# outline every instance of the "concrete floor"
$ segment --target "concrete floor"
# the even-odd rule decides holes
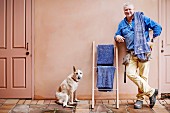
[[[82,100],[79,102],[77,104],[74,108],[63,108],[62,105],[59,105],[55,103],[55,100],[34,100],[16,99],[0,99],[0,113],[170,113],[170,99],[158,100],[157,101],[153,109],[150,109],[148,104],[149,102],[150,101],[146,100],[145,99],[144,104],[142,109],[134,109],[133,106],[135,100],[120,100],[120,105],[119,109],[116,109],[115,102],[115,100],[96,100],[94,109],[90,109],[91,107],[91,100]]]

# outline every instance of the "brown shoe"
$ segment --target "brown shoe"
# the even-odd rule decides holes
[[[156,102],[156,97],[158,94],[158,89],[155,89],[155,91],[153,95],[149,98],[150,102],[150,108],[153,108]]]

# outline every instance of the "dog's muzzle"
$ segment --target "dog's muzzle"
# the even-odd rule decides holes
[[[78,77],[79,81],[81,78],[79,75]]]

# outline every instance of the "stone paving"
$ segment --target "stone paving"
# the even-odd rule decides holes
[[[148,104],[149,102],[150,101],[146,100],[145,99],[144,104],[142,109],[135,109],[133,108],[134,102],[134,100],[120,100],[120,105],[119,109],[116,109],[115,102],[115,100],[96,100],[94,109],[91,109],[91,100],[82,100],[79,102],[77,104],[74,108],[63,108],[62,105],[59,105],[55,103],[55,100],[34,100],[16,99],[0,99],[0,113],[170,113],[170,99],[160,100],[157,101],[153,109],[150,109]]]

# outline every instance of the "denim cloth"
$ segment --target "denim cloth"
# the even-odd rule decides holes
[[[100,65],[110,66],[113,66],[114,62],[114,45],[113,44],[109,44],[107,45],[98,45],[97,48],[97,63],[98,67]]]
[[[149,53],[150,51],[150,46],[147,44],[144,32],[145,32],[144,20],[143,17],[143,12],[138,12],[134,13],[135,26],[135,30],[134,34],[135,32],[134,36],[135,34],[134,41],[134,52],[136,56],[137,56],[139,60],[143,61],[147,61],[148,59],[145,53]]]
[[[117,69],[113,66],[97,66],[97,87],[99,91],[111,91],[113,88],[113,84],[115,69]]]
[[[114,38],[116,38],[116,35],[120,35],[124,37],[125,38],[126,46],[128,50],[134,50],[134,42],[135,32],[134,34],[135,27],[135,23],[133,18],[132,23],[129,24],[127,21],[126,17],[119,23],[117,32],[115,34]],[[144,21],[145,30],[144,33],[145,34],[146,42],[149,42],[150,41],[149,32],[150,29],[153,30],[153,38],[154,38],[160,35],[162,30],[162,28],[158,23],[143,15]]]

